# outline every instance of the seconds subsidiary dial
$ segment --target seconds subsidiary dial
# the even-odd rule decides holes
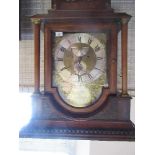
[[[106,33],[67,33],[62,35],[64,36],[55,37],[55,48],[53,52],[54,54],[54,61],[55,67],[53,81],[54,86],[58,87],[59,93],[62,99],[68,104],[74,107],[84,107],[94,103],[101,95],[103,86],[107,86],[107,77],[106,44]]]

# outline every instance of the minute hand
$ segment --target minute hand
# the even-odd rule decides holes
[[[78,63],[80,64],[82,60],[83,56],[79,56],[81,57],[78,57]]]
[[[64,67],[60,70],[62,71],[71,67],[72,66],[67,66],[69,67]]]

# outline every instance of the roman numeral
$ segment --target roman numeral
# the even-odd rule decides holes
[[[64,67],[60,70],[62,71],[67,69],[71,67],[70,66],[68,67]]]
[[[95,69],[100,71],[104,73],[106,72],[100,69],[95,67]]]
[[[99,51],[100,49],[101,48],[97,45],[94,50],[95,50],[95,52]]]
[[[71,41],[69,40],[68,41],[68,42],[71,46]]]
[[[63,61],[63,58],[57,58],[56,61]]]
[[[65,52],[67,50],[62,46],[60,49],[61,52]]]
[[[92,42],[92,39],[89,38],[88,41],[89,46]]]
[[[81,36],[78,36],[78,41],[81,42]]]
[[[90,80],[91,79],[93,78],[91,74],[90,73],[87,74]]]
[[[82,75],[78,75],[80,74],[76,75],[78,76],[78,82],[82,82]]]
[[[100,57],[95,58],[98,60],[102,60],[104,58]]]

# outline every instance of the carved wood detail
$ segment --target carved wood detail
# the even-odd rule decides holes
[[[98,129],[92,128],[63,128],[65,127],[59,128],[55,127],[51,128],[45,127],[47,128],[41,127],[30,126],[27,128],[23,128],[22,132],[20,133],[20,137],[23,138],[31,137],[32,138],[57,138],[80,139],[84,139],[103,140],[118,140],[123,141],[127,140],[130,141],[134,141],[134,136],[135,134],[134,127],[131,122],[127,122],[130,126],[130,128],[96,128]]]

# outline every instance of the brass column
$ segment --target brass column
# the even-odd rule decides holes
[[[128,96],[128,73],[127,75],[128,69],[128,58],[127,60],[128,56],[127,50],[128,46],[128,22],[130,18],[124,18],[122,19],[121,30],[122,30],[121,33],[121,44],[122,50],[121,48],[122,52],[121,51],[122,59],[121,57],[122,64],[121,62],[122,68],[122,96]]]
[[[39,93],[40,91],[40,19],[32,19],[33,26],[34,32],[34,93]]]

